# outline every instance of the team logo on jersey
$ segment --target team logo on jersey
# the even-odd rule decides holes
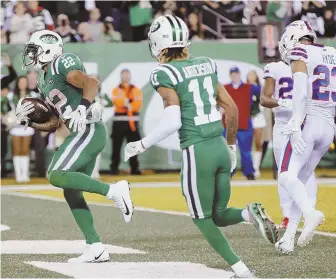
[[[53,84],[54,82],[54,80],[52,78],[48,80],[49,85],[50,84]]]
[[[150,30],[151,33],[156,32],[160,27],[160,23],[158,22],[154,23],[153,23]]]
[[[47,35],[42,35],[40,38],[41,42],[48,44],[54,44],[58,42],[58,38],[56,36],[49,34],[45,34]]]

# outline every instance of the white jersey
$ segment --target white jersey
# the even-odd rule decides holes
[[[332,47],[329,47],[317,44],[307,45],[301,44],[294,47],[288,54],[288,61],[300,60],[306,63],[308,75],[308,88],[307,92],[308,94],[306,104],[306,109],[305,113],[308,115],[314,115],[328,120],[331,125],[334,126],[334,122],[336,105],[336,49]]]
[[[275,89],[273,94],[273,98],[276,99],[282,98],[283,99],[292,99],[293,81],[291,69],[288,65],[281,61],[279,62],[274,62],[270,63],[265,66],[264,70],[263,79],[270,77],[275,80]],[[292,110],[279,106],[274,108],[275,123],[288,123],[292,115]]]

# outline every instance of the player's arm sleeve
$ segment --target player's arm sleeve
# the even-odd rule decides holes
[[[271,63],[267,64],[264,68],[263,77],[262,75],[263,79],[270,78],[268,77],[275,79],[276,77],[275,67],[274,63]]]
[[[73,70],[78,70],[83,72],[86,73],[83,63],[76,54],[68,53],[66,53],[60,56],[51,63],[51,69],[52,75],[57,75],[63,77],[65,81],[66,79],[67,74]]]
[[[175,72],[174,72],[169,68],[166,66],[160,65],[162,66],[159,66],[153,70],[150,76],[150,82],[153,88],[156,90],[161,87],[175,89],[176,86],[178,82],[178,78]]]
[[[210,60],[211,66],[215,74],[217,75],[217,65],[213,59],[209,58],[208,59]]]

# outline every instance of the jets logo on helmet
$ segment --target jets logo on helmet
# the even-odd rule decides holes
[[[33,33],[30,38],[29,42],[25,46],[23,54],[23,68],[26,68],[28,66],[32,66],[36,69],[41,69],[45,65],[63,53],[63,43],[61,37],[57,33],[47,30],[42,30]]]
[[[188,46],[189,31],[187,26],[181,18],[170,15],[166,16],[161,16],[154,20],[151,26],[148,34],[149,46],[153,57],[157,58],[162,50],[168,48],[181,48]]]

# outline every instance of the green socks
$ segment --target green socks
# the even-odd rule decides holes
[[[64,189],[64,196],[69,206],[78,226],[82,232],[86,240],[87,245],[92,243],[101,242],[100,238],[94,227],[93,218],[92,214],[86,202],[82,192],[80,191],[69,189]]]
[[[109,185],[100,181],[93,179],[89,176],[85,174],[77,172],[65,171],[59,170],[55,170],[51,172],[49,179],[51,184],[59,188],[76,190],[94,193],[106,196],[110,188]]]
[[[201,219],[192,219],[210,245],[222,256],[227,263],[231,266],[235,264],[240,261],[239,257],[233,252],[229,243],[227,239],[215,224],[211,217]]]
[[[219,212],[214,212],[213,215],[213,220],[217,227],[223,227],[240,223],[244,221],[242,214],[243,209],[233,208],[228,208],[224,210]]]

